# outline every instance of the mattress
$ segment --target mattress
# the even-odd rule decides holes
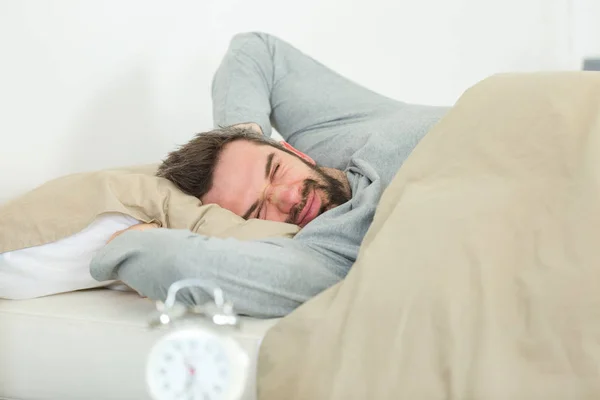
[[[154,310],[154,303],[132,292],[103,289],[95,289],[26,300],[0,300],[0,399],[21,400],[43,400],[47,399],[76,400],[149,399],[144,378],[146,358],[151,347],[160,333],[147,328],[148,317]],[[251,357],[250,378],[247,383],[242,400],[252,400],[256,399],[256,363],[259,346],[264,335],[278,320],[261,320],[243,317],[241,330],[235,336]]]

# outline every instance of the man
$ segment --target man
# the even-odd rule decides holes
[[[194,194],[206,203],[215,203],[245,218],[261,218],[297,224],[303,228],[293,239],[281,238],[246,242],[205,237],[187,231],[159,229],[151,225],[139,225],[117,234],[91,263],[92,275],[99,280],[118,279],[151,298],[165,298],[169,285],[180,279],[195,277],[207,283],[203,287],[182,291],[181,300],[192,304],[208,301],[214,285],[221,287],[239,312],[258,317],[273,317],[285,315],[310,298],[344,278],[357,258],[359,248],[372,220],[381,195],[407,157],[420,140],[446,112],[446,108],[411,105],[381,96],[344,78],[280,39],[263,33],[248,33],[235,36],[215,75],[212,88],[214,124],[222,128],[196,136],[192,141],[169,155],[161,166],[160,174],[172,180],[186,192]],[[280,145],[269,139],[273,127],[290,143]]]
[[[200,134],[193,140],[178,150],[171,153],[159,168],[159,175],[170,180],[186,193],[198,197],[205,204],[217,204],[245,218],[256,218],[289,223],[304,227],[322,213],[346,202],[351,199],[351,190],[345,172],[335,169],[318,167],[312,159],[286,143],[280,144],[263,136],[257,124],[246,127],[237,125]]]

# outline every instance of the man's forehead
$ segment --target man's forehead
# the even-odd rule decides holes
[[[247,141],[241,140],[227,144],[223,149],[214,171],[212,188],[202,199],[205,204],[212,203],[218,204],[233,211],[239,215],[243,214],[247,202],[252,201],[256,194],[247,192],[253,190],[255,186],[260,185],[262,176],[269,157],[276,149],[271,146],[267,146]],[[248,199],[243,198],[248,195]]]

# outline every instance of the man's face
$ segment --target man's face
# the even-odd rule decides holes
[[[303,227],[324,212],[348,201],[350,197],[341,181],[332,177],[319,168],[294,155],[268,145],[262,145],[244,140],[238,140],[225,146],[221,153],[220,158],[215,168],[212,187],[201,199],[204,204],[216,204],[247,219],[254,218],[291,223]]]

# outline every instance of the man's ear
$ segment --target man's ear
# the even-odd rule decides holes
[[[315,161],[310,157],[304,153],[298,150],[285,141],[280,141],[283,147],[290,151],[298,156],[311,164],[316,165]]]

